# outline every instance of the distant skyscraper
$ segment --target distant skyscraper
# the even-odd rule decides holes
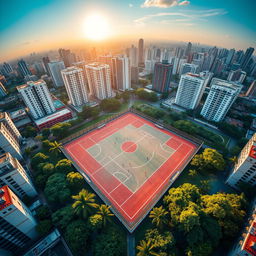
[[[8,113],[0,113],[0,155],[8,152],[14,157],[18,159],[22,159],[22,154],[20,146],[21,139],[21,135],[20,133],[12,121]]]
[[[237,189],[239,189],[239,185],[243,183],[247,183],[251,185],[251,186],[255,186],[256,184],[256,134],[255,132],[253,136],[244,147],[241,152],[235,165],[234,168],[231,173],[227,180],[227,183],[231,186]]]
[[[129,51],[129,55],[130,63],[132,67],[138,67],[138,56],[137,49],[133,44]]]
[[[138,83],[139,79],[139,72],[138,67],[131,67],[131,81],[134,83]]]
[[[6,75],[10,74],[9,73],[13,72],[13,70],[10,64],[5,62],[3,64],[3,70]]]
[[[235,49],[231,49],[231,51],[230,49],[228,55],[226,59],[226,62],[225,62],[228,67],[232,62],[234,58],[235,53]]]
[[[111,79],[111,75],[110,66],[106,64],[102,64],[97,62],[94,62],[85,66],[90,92],[91,93],[99,99],[101,100],[107,98],[112,97]]]
[[[114,66],[114,73],[116,80],[117,89],[123,91],[132,89],[131,88],[131,77],[129,59],[126,57],[118,57],[113,59],[114,63],[113,68]]]
[[[189,42],[186,48],[185,52],[185,56],[189,56],[191,54],[192,48],[192,44],[193,43]]]
[[[54,84],[55,87],[60,87],[64,85],[64,83],[61,74],[61,70],[65,69],[65,66],[63,61],[50,61],[52,62],[48,63],[49,68]]]
[[[42,61],[43,59],[43,62],[44,68],[48,76],[50,76],[50,70],[48,65],[50,62],[50,60],[48,56],[47,57],[43,57]]]
[[[222,120],[225,116],[237,97],[241,91],[242,85],[215,78],[213,78],[211,84],[210,91],[204,104],[201,114],[205,119],[212,121],[218,122]]]
[[[254,50],[255,49],[251,47],[247,49],[241,61],[241,69],[244,69],[242,70],[246,69],[247,66],[253,54]]]
[[[65,86],[68,95],[72,105],[77,106],[81,106],[88,102],[88,95],[85,78],[84,79],[83,69],[76,67],[69,67],[61,71]]]
[[[35,82],[30,81],[26,84],[17,87],[17,89],[21,95],[23,99],[24,102],[29,109],[33,117],[36,119],[43,117],[56,111],[50,93],[46,84],[44,80],[39,80]]]
[[[22,59],[19,61],[18,62],[18,66],[20,71],[24,78],[26,75],[32,75],[31,71],[28,69],[26,62]]]
[[[181,76],[183,74],[190,73],[194,73],[194,74],[198,72],[198,65],[187,63],[183,63],[185,64],[182,64],[180,72]]]
[[[201,99],[206,85],[205,81],[206,80],[198,75],[190,73],[186,74],[182,75],[179,84],[178,89],[175,100],[175,104],[176,104],[183,107],[187,109],[193,109],[197,107],[200,102]]]
[[[76,58],[74,53],[72,53],[68,48],[67,50],[65,49],[60,48],[59,50],[59,54],[61,58],[64,62],[64,64],[66,68],[72,66],[75,61],[76,63]]]
[[[12,157],[10,153],[6,153],[2,155],[0,155],[0,186],[8,185],[12,190],[15,194],[22,198],[26,195],[32,197],[36,196],[38,194],[37,193],[32,183],[31,179],[24,168],[22,166],[19,162],[18,160],[13,157]]]
[[[227,81],[228,79],[228,81],[232,81],[240,83],[243,83],[244,79],[245,81],[246,76],[246,72],[245,72],[240,69],[239,69],[235,71],[231,70],[229,73]]]
[[[3,97],[7,95],[7,93],[6,89],[2,83],[0,81],[0,99]]]
[[[138,48],[138,63],[140,67],[144,67],[144,41],[143,39],[139,39]]]
[[[111,55],[103,55],[105,56],[100,56],[99,58],[99,62],[105,64],[109,65],[111,73],[111,85],[113,89],[117,89],[116,78],[116,71],[115,73],[116,67],[116,57],[114,57]]]
[[[163,63],[157,62],[154,67],[154,71],[152,85],[153,90],[163,93],[169,91],[170,82],[171,80],[172,70],[173,66],[167,62],[161,62]]]
[[[256,98],[256,80],[254,80],[250,86],[246,93],[246,96],[252,99],[255,98]]]
[[[4,186],[0,188],[0,225],[1,229],[0,236],[0,248],[14,253],[14,255],[22,255],[20,250],[27,248],[32,240],[36,239],[38,235],[36,231],[36,227],[37,223],[33,216],[31,212],[21,200],[13,192],[8,186]]]

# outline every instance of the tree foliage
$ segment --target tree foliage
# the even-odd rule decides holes
[[[103,99],[100,104],[101,109],[104,111],[112,112],[116,111],[120,109],[121,105],[120,101],[114,98],[109,98],[111,99]]]
[[[62,159],[60,160],[59,160],[55,166],[56,172],[57,172],[61,173],[66,174],[73,170],[72,165],[72,161],[67,159]]]
[[[52,214],[52,219],[53,223],[59,227],[63,230],[67,227],[70,222],[74,219],[74,212],[73,208],[69,205],[59,209]]]
[[[43,236],[47,235],[50,231],[52,227],[52,224],[50,220],[42,220],[41,222],[40,220],[36,227],[36,231],[40,234],[39,235]]]
[[[85,184],[83,176],[78,172],[70,172],[67,174],[67,178],[68,184],[72,187],[70,188],[81,189],[84,184]]]

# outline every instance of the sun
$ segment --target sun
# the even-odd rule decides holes
[[[84,33],[86,38],[93,40],[102,40],[108,37],[110,33],[109,23],[105,17],[99,14],[94,14],[87,16],[84,23]]]

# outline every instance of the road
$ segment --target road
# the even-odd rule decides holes
[[[134,235],[127,232],[127,256],[135,256],[135,239]]]

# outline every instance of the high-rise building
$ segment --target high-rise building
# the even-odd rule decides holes
[[[136,83],[138,83],[139,79],[139,72],[138,67],[131,67],[131,82]]]
[[[39,80],[35,82],[31,81],[26,84],[17,87],[17,89],[22,97],[24,102],[29,109],[34,119],[37,119],[43,117],[52,113],[56,111],[50,93],[46,84],[43,80]]]
[[[26,75],[32,75],[31,71],[28,69],[26,62],[22,59],[18,61],[18,66],[21,73],[24,78]]]
[[[90,94],[91,93],[99,99],[101,100],[107,98],[112,97],[111,78],[111,73],[109,65],[96,62],[93,63],[85,65],[86,72],[89,86],[90,90]]]
[[[138,67],[138,57],[137,48],[132,45],[132,46],[129,50],[129,55],[130,63],[131,67]]]
[[[181,106],[186,109],[193,109],[197,107],[200,102],[201,99],[206,85],[205,80],[205,79],[196,74],[188,73],[183,75],[182,74],[179,84],[175,100],[175,104]]]
[[[7,95],[7,93],[6,89],[2,83],[0,81],[0,98],[1,98]]]
[[[52,61],[48,63],[49,68],[51,76],[53,80],[54,86],[56,87],[60,87],[64,85],[64,83],[61,74],[61,70],[65,69],[65,66],[63,61]]]
[[[188,73],[194,73],[194,74],[198,72],[198,65],[193,64],[189,63],[185,63],[183,64],[182,65],[180,71],[180,75]]]
[[[192,50],[192,44],[190,41],[187,46],[185,51],[185,55],[186,57],[190,55]]]
[[[113,69],[114,76],[116,80],[117,89],[121,91],[130,90],[131,88],[131,77],[129,59],[126,57],[117,57],[112,60],[114,62]]]
[[[171,79],[173,65],[172,65],[167,62],[157,62],[154,67],[154,71],[152,85],[153,90],[154,90],[161,93],[168,92],[169,90]]]
[[[138,64],[140,67],[144,67],[144,41],[143,39],[139,39],[138,48]]]
[[[16,255],[21,255],[19,253],[21,249],[25,249],[32,240],[36,239],[38,235],[35,228],[36,228],[37,223],[29,209],[26,206],[12,191],[8,186],[4,186],[0,188],[0,242],[0,248],[7,251],[10,251]]]
[[[84,76],[83,69],[76,67],[72,66],[74,67],[69,67],[61,71],[66,90],[72,105],[76,106],[77,107],[82,106],[88,102],[88,93]]]
[[[212,121],[218,122],[222,120],[225,116],[233,103],[239,94],[242,88],[242,85],[234,82],[231,82],[215,78],[213,78],[211,84],[209,93],[202,109],[201,114],[205,119]]]
[[[4,62],[3,65],[3,70],[4,74],[8,75],[9,73],[13,72],[13,70],[12,66],[8,63]]]
[[[241,69],[245,70],[247,68],[247,64],[248,65],[251,58],[253,54],[254,50],[254,48],[250,47],[246,50],[246,51],[241,61]]]
[[[242,69],[239,69],[235,71],[232,70],[230,71],[227,79],[228,81],[232,81],[240,83],[243,83],[246,77],[246,72],[241,70]]]
[[[201,71],[199,75],[205,79],[205,82],[206,86],[210,83],[212,78],[213,78],[214,75],[215,74],[209,71]]]
[[[50,60],[48,56],[42,58],[43,62],[44,68],[48,76],[50,76],[50,70],[48,65],[50,62]]]
[[[251,84],[249,88],[246,93],[246,96],[252,99],[255,98],[256,98],[256,80],[254,80]]]
[[[64,64],[66,68],[72,66],[75,61],[76,63],[76,58],[74,53],[72,53],[68,48],[67,50],[65,49],[60,48],[58,51],[59,51],[59,54],[64,63]]]
[[[32,197],[36,196],[38,194],[37,193],[28,174],[16,158],[12,157],[10,153],[6,153],[2,155],[0,155],[0,186],[8,185],[14,193],[18,196],[22,198],[26,195]]]
[[[227,180],[227,183],[231,186],[237,189],[238,189],[240,184],[243,183],[247,183],[253,186],[256,186],[256,133],[255,133],[242,150],[234,167],[230,175]]]
[[[235,53],[235,49],[230,49],[227,57],[226,60],[225,64],[228,66],[231,64],[234,58]]]

